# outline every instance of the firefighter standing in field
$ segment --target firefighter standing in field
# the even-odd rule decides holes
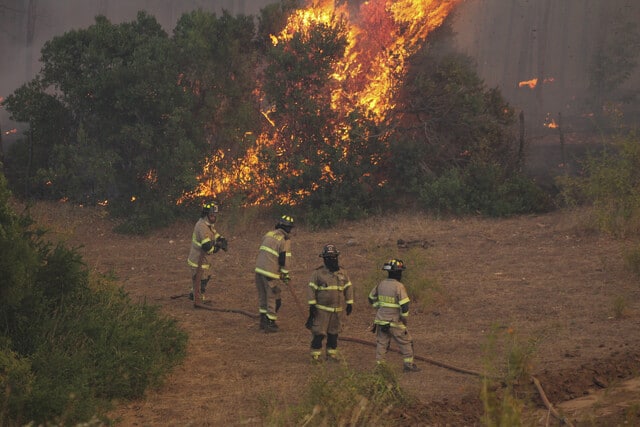
[[[338,336],[341,330],[341,312],[346,305],[346,316],[351,315],[353,304],[353,288],[347,272],[340,268],[338,260],[339,252],[334,244],[324,245],[323,251],[319,256],[323,258],[324,264],[313,271],[308,286],[307,292],[309,308],[309,317],[305,326],[312,331],[311,351],[311,362],[321,362],[323,340],[326,335],[326,360],[337,361]]]
[[[257,255],[255,271],[255,281],[258,294],[260,321],[260,328],[267,332],[276,332],[280,329],[276,323],[278,312],[281,306],[281,297],[280,280],[286,284],[290,281],[289,266],[291,262],[291,245],[290,236],[294,223],[293,217],[284,214],[277,222],[274,230],[267,232],[264,236]]]
[[[414,363],[413,341],[407,329],[407,321],[409,314],[409,298],[405,286],[401,283],[402,273],[406,268],[402,260],[392,259],[384,264],[382,269],[388,273],[388,278],[380,282],[370,293],[368,297],[370,304],[377,308],[377,312],[373,328],[376,333],[376,363],[382,363],[390,345],[391,340],[395,341],[399,348],[403,358],[403,372],[416,372],[421,370]]]
[[[216,231],[215,226],[219,209],[215,202],[207,202],[202,206],[201,216],[194,226],[191,242],[189,255],[187,261],[191,271],[192,285],[189,298],[194,300],[194,304],[202,302],[205,303],[205,295],[206,287],[211,277],[210,270],[211,266],[209,256],[210,255],[217,252],[221,249],[227,251],[227,240]],[[198,268],[201,272],[199,285],[195,283],[198,276]]]

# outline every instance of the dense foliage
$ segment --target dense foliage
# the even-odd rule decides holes
[[[165,33],[153,17],[141,12],[134,22],[114,25],[102,16],[89,28],[71,31],[46,43],[42,51],[43,71],[6,99],[4,105],[15,120],[29,122],[29,133],[10,153],[5,171],[16,194],[32,197],[66,198],[77,203],[107,203],[112,214],[124,218],[123,230],[141,232],[172,221],[185,194],[196,195],[208,184],[218,198],[240,204],[295,205],[299,216],[312,226],[324,226],[389,208],[390,200],[441,213],[480,213],[488,215],[507,215],[547,209],[548,205],[535,185],[518,171],[513,150],[513,112],[496,89],[486,89],[468,58],[439,48],[451,40],[447,31],[439,31],[439,43],[430,43],[413,59],[392,116],[380,122],[358,107],[341,111],[332,106],[332,93],[344,83],[334,77],[336,66],[346,53],[348,26],[338,15],[331,22],[314,24],[273,45],[268,36],[280,31],[299,2],[287,0],[263,9],[256,27],[253,17],[214,14],[201,11],[188,13],[179,18],[171,37]]]
[[[32,421],[39,425],[47,422],[62,425],[72,425],[101,415],[113,399],[139,398],[149,386],[157,385],[171,368],[183,358],[186,345],[186,334],[177,328],[175,321],[159,313],[156,307],[143,304],[134,304],[122,290],[105,279],[95,280],[90,278],[79,254],[61,244],[53,244],[45,240],[45,234],[34,226],[27,216],[14,214],[8,204],[9,194],[4,176],[0,174],[0,408],[0,426],[24,425]]]

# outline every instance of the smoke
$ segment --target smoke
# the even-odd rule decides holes
[[[586,101],[594,55],[605,37],[611,37],[616,25],[625,20],[637,20],[640,15],[640,3],[636,0],[509,0],[474,0],[461,3],[456,12],[454,23],[457,46],[476,60],[479,74],[489,87],[499,87],[506,99],[517,109],[525,111],[529,122],[542,125],[544,117],[562,112],[565,117],[576,118],[588,112]],[[6,97],[24,83],[33,78],[40,69],[40,50],[45,42],[72,29],[85,28],[93,24],[96,15],[103,14],[114,24],[134,20],[138,11],[146,10],[170,33],[179,17],[186,12],[197,9],[207,10],[221,14],[223,9],[232,14],[257,15],[260,10],[276,0],[71,0],[0,0],[0,97]],[[640,71],[637,67],[624,87],[631,89],[640,87]],[[19,125],[9,122],[7,112],[0,107],[0,129],[10,129]],[[543,83],[532,88],[518,83],[533,79]],[[362,0],[350,0],[348,5],[353,9],[361,4]],[[7,143],[18,136],[14,135],[4,137]]]
[[[475,0],[462,3],[456,15],[455,29],[459,48],[476,60],[479,74],[485,81],[488,87],[499,87],[507,100],[518,109],[524,111],[528,120],[538,126],[542,126],[544,117],[560,113],[576,122],[586,114],[590,113],[589,97],[593,95],[589,91],[596,52],[607,42],[624,42],[629,35],[616,33],[617,29],[628,22],[636,24],[640,15],[640,3],[635,0],[613,0],[605,2],[598,0],[510,0]],[[630,78],[619,90],[623,91],[640,88],[640,70],[637,66]],[[537,79],[535,86],[519,84]]]

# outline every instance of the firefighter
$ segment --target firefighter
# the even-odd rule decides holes
[[[341,330],[341,313],[344,307],[347,316],[351,314],[353,306],[353,288],[347,272],[339,266],[338,258],[340,253],[334,244],[326,244],[319,256],[323,258],[324,264],[313,271],[308,286],[307,292],[309,308],[309,317],[305,326],[312,331],[311,348],[310,352],[312,362],[321,362],[323,340],[326,335],[326,360],[337,361],[338,334]]]
[[[191,271],[191,291],[189,295],[189,299],[194,300],[194,304],[199,302],[208,303],[205,298],[206,287],[211,277],[210,270],[211,266],[208,255],[216,253],[221,249],[227,252],[228,246],[227,240],[216,231],[215,224],[219,210],[218,205],[214,202],[206,202],[202,207],[200,218],[196,223],[193,230],[189,254],[187,262]],[[196,285],[199,267],[201,272],[200,277],[200,283]]]
[[[261,243],[256,260],[255,275],[255,282],[258,294],[260,322],[260,328],[268,333],[276,332],[280,329],[276,323],[277,313],[281,307],[281,290],[279,286],[280,282],[287,284],[290,280],[289,267],[291,260],[291,245],[290,236],[295,221],[290,215],[284,215],[278,219],[274,229],[265,234]]]
[[[369,303],[378,310],[374,321],[373,330],[376,334],[376,360],[378,364],[383,363],[385,356],[390,344],[391,340],[395,341],[399,348],[403,358],[403,372],[416,372],[421,370],[414,363],[413,341],[407,329],[407,321],[409,314],[409,298],[405,287],[401,281],[403,272],[406,268],[402,260],[396,259],[391,259],[383,265],[382,270],[387,271],[388,277],[380,282],[376,287],[372,289],[368,297]]]

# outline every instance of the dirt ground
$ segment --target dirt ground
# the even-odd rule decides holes
[[[328,231],[314,232],[298,226],[292,240],[293,252],[292,289],[305,308],[304,291],[312,269],[321,264],[318,254],[325,243],[335,243],[341,251],[341,265],[349,272],[356,291],[354,313],[347,319],[342,337],[375,342],[368,328],[375,314],[366,301],[366,294],[384,275],[380,269],[383,262],[392,257],[403,258],[408,264],[404,282],[427,277],[431,288],[424,300],[413,302],[409,328],[414,338],[421,373],[399,374],[401,388],[419,399],[414,413],[402,414],[397,425],[481,426],[480,380],[477,376],[438,366],[434,361],[477,372],[504,365],[505,351],[511,341],[531,350],[526,369],[538,379],[550,403],[570,424],[583,426],[640,425],[640,333],[640,284],[624,267],[624,250],[633,243],[589,232],[582,224],[582,212],[560,212],[498,220],[476,218],[436,220],[419,214],[371,219],[342,225]],[[102,211],[59,204],[38,204],[31,213],[56,236],[80,248],[91,271],[114,274],[133,299],[161,305],[165,313],[176,318],[190,336],[186,362],[174,370],[160,389],[151,391],[140,401],[118,403],[111,415],[122,426],[190,426],[265,425],[265,412],[275,404],[281,407],[298,403],[305,390],[306,379],[318,368],[309,364],[309,333],[303,326],[305,318],[290,292],[283,288],[283,307],[279,314],[280,333],[262,334],[255,319],[240,312],[257,313],[257,300],[252,269],[262,234],[273,228],[275,220],[253,219],[249,213],[232,215],[222,210],[217,229],[229,239],[229,251],[215,254],[213,266],[214,275],[207,294],[214,308],[235,309],[239,312],[222,312],[197,309],[182,295],[189,291],[189,274],[186,263],[193,223],[180,223],[142,238],[114,234]],[[545,406],[532,383],[518,384],[518,395],[528,402],[524,417],[530,425],[561,425]],[[343,339],[339,347],[348,366],[369,371],[375,364],[375,348]],[[387,362],[401,370],[401,356],[390,352]],[[486,350],[492,334],[498,337],[498,350]]]

